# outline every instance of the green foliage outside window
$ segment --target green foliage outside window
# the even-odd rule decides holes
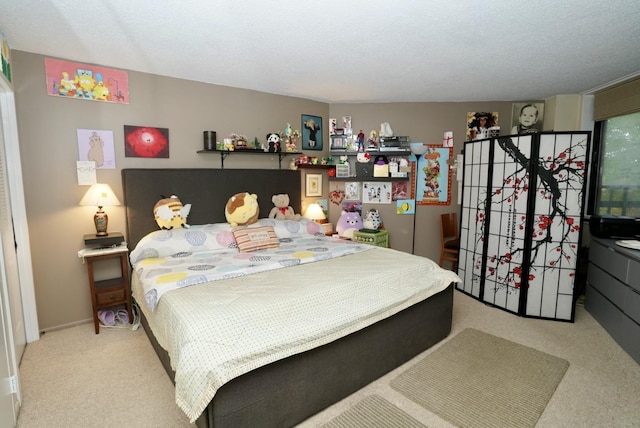
[[[602,142],[599,187],[596,203],[596,213],[601,214],[623,215],[633,217],[640,217],[640,112],[605,120],[602,129]]]

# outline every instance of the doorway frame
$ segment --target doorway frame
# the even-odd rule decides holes
[[[16,253],[20,282],[26,340],[29,343],[40,339],[39,331],[30,245],[21,163],[18,134],[17,115],[15,104],[15,96],[13,88],[3,75],[0,75],[0,120],[1,120],[7,167],[12,218],[14,223],[14,233],[17,244]]]

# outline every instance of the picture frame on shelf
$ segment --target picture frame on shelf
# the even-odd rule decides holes
[[[301,125],[302,133],[302,150],[323,150],[323,136],[322,117],[317,116],[302,114],[301,118],[302,126]]]
[[[306,174],[306,178],[305,197],[318,197],[322,196],[322,182],[323,174]]]
[[[346,137],[345,137],[341,135],[334,135],[330,137],[330,150],[345,150],[346,148]]]

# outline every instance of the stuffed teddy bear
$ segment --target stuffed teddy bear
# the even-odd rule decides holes
[[[295,220],[299,220],[301,216],[299,214],[295,214],[294,209],[289,205],[290,199],[288,194],[277,194],[272,196],[272,201],[275,206],[271,211],[268,218],[274,219]]]
[[[259,207],[256,194],[250,194],[247,192],[234,194],[228,201],[225,208],[225,216],[229,224],[233,227],[241,225],[247,225],[255,223],[257,221],[259,214]]]
[[[156,222],[161,229],[188,228],[187,217],[191,208],[191,204],[183,205],[178,197],[174,195],[170,196],[172,197],[160,199],[155,205],[153,211]]]
[[[353,233],[362,229],[363,227],[361,216],[358,212],[352,212],[342,211],[341,215],[336,225],[336,231],[340,237],[348,238],[349,239],[353,239]]]

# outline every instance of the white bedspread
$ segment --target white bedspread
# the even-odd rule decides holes
[[[326,239],[324,234],[320,236],[302,235],[280,240],[279,247],[252,252],[239,252],[237,248],[211,251],[198,251],[184,252],[168,257],[151,257],[142,259],[133,265],[133,269],[143,282],[145,290],[145,302],[150,309],[154,310],[162,295],[171,290],[191,286],[195,284],[232,278],[271,270],[282,269],[301,264],[310,263],[370,250],[372,246],[339,239]],[[201,229],[194,232],[187,232],[205,234]]]
[[[176,402],[192,422],[197,419],[222,385],[232,379],[264,365],[325,344],[363,328],[398,312],[443,290],[452,282],[460,282],[459,277],[450,271],[444,270],[431,260],[385,248],[375,248],[369,251],[338,258],[235,278],[195,285],[165,293],[154,311],[141,306],[160,345],[169,353],[176,383]],[[144,292],[138,278],[134,275],[133,294],[137,301],[144,301]]]

